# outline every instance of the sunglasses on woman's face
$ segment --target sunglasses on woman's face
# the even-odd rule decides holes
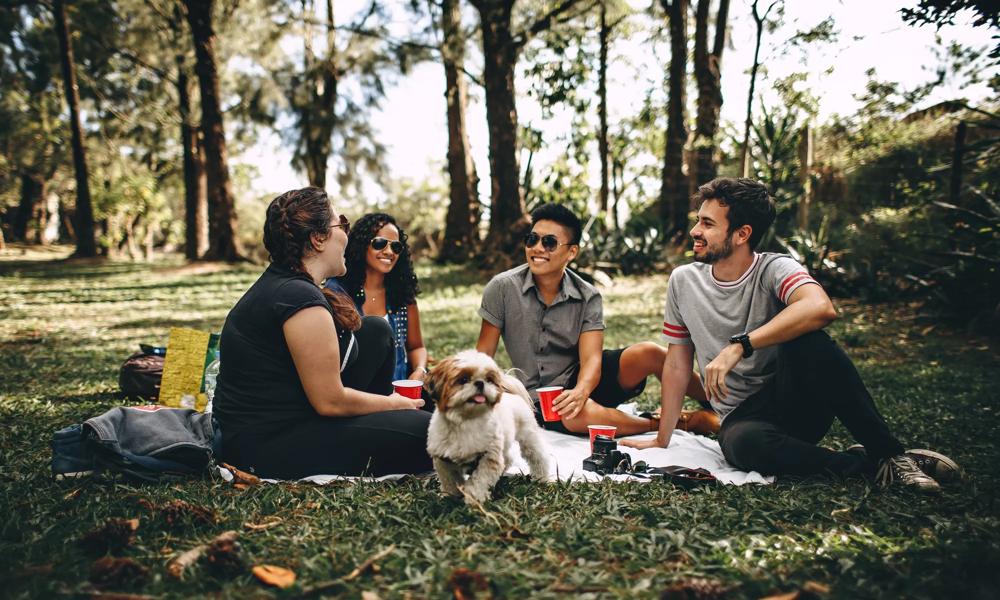
[[[525,236],[524,240],[525,248],[532,248],[541,242],[542,246],[546,251],[553,252],[560,246],[569,246],[574,244],[568,243],[560,243],[557,237],[551,234],[540,236],[536,232],[532,231]]]
[[[345,234],[349,234],[351,225],[349,221],[345,215],[341,214],[339,216],[339,224],[335,224],[331,225],[331,229],[339,227],[343,229]]]
[[[403,243],[399,241],[393,241],[383,237],[374,237],[370,243],[371,247],[376,251],[383,251],[388,245],[392,253],[399,255],[403,252]]]

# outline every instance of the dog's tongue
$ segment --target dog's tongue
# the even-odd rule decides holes
[[[473,400],[477,403],[481,404],[485,403],[486,399],[485,395],[480,394],[475,396],[474,396]]]

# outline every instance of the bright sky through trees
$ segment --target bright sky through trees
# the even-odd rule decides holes
[[[936,36],[940,36],[942,48],[957,40],[970,47],[988,47],[991,43],[989,29],[971,27],[968,15],[955,21],[962,24],[943,28],[938,32],[931,26],[916,28],[903,24],[898,11],[900,3],[845,0],[838,2],[785,1],[785,14],[777,31],[765,34],[761,56],[768,75],[756,86],[767,102],[775,101],[769,82],[795,72],[809,73],[808,88],[820,98],[820,122],[835,113],[851,113],[858,106],[853,96],[863,92],[868,68],[874,68],[879,79],[899,82],[909,89],[934,78],[939,61],[934,49]],[[436,63],[423,63],[388,91],[381,110],[373,114],[374,124],[388,150],[389,176],[417,180],[440,178],[447,145],[443,69]],[[662,79],[670,54],[665,40],[654,53],[637,38],[613,47],[609,87],[610,121],[635,113],[649,84]],[[723,59],[723,121],[742,123],[752,57],[754,29],[747,0],[736,0],[730,8],[730,42]],[[283,147],[276,134],[269,134],[236,161],[253,164],[260,170],[251,190],[252,195],[266,195],[305,185],[305,174],[296,174],[290,166],[291,148]],[[468,119],[470,140],[480,179],[480,196],[488,200],[489,188],[486,123],[482,89],[472,85]],[[539,110],[526,95],[527,82],[518,81],[520,123],[542,129],[553,152],[563,151],[568,118],[543,121]],[[803,48],[784,49],[785,41],[799,31],[808,30],[832,15],[838,35],[837,42],[812,44]],[[958,98],[979,101],[992,93],[984,83],[962,89],[960,81],[944,81],[923,104]],[[406,35],[409,15],[398,9],[396,26],[401,38]],[[370,203],[385,195],[377,186],[366,185]],[[338,14],[349,15],[356,0],[350,0]],[[696,93],[689,97],[692,107]],[[592,119],[596,128],[596,108]],[[469,58],[479,54],[475,48]],[[545,154],[536,159],[545,162]]]

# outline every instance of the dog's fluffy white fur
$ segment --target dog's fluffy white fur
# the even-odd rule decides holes
[[[461,352],[438,363],[424,383],[437,406],[431,419],[428,434],[428,448],[444,494],[464,497],[468,505],[481,504],[489,498],[492,489],[512,461],[512,449],[515,439],[534,479],[546,479],[550,471],[549,455],[534,417],[533,405],[526,389],[518,379],[501,371],[492,358],[480,352],[470,350]]]

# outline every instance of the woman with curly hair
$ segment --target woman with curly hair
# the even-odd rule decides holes
[[[419,289],[405,233],[392,216],[384,213],[371,213],[363,216],[355,223],[349,236],[346,252],[347,273],[343,278],[332,279],[327,282],[327,290],[343,290],[350,295],[361,314],[381,317],[389,323],[394,333],[396,356],[395,379],[423,380],[426,375],[427,352],[422,339],[419,310],[416,301]]]
[[[221,367],[213,405],[222,433],[222,460],[263,477],[294,479],[316,474],[375,475],[424,472],[432,468],[425,446],[430,414],[419,409],[424,401],[394,394],[391,383],[395,364],[394,340],[391,329],[382,318],[360,316],[349,296],[320,287],[327,278],[345,275],[344,253],[351,224],[343,214],[337,214],[323,189],[308,188],[286,192],[273,200],[267,210],[263,239],[272,263],[229,312],[220,339]]]

